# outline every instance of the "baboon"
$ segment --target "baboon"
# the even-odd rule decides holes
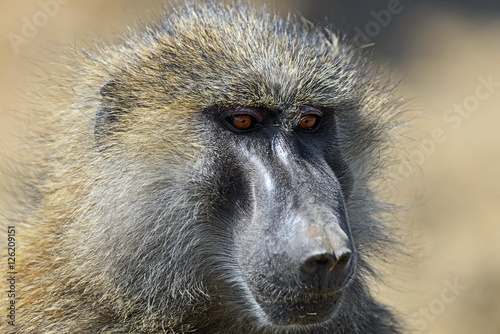
[[[269,10],[238,2],[224,3],[188,3],[138,32],[130,32],[122,41],[71,54],[72,69],[49,95],[53,108],[42,113],[41,128],[36,137],[37,163],[29,165],[24,188],[26,203],[10,224],[29,223],[18,255],[15,327],[3,320],[1,332],[26,333],[382,333],[401,333],[400,325],[391,311],[373,299],[366,283],[373,275],[372,264],[387,255],[386,248],[391,246],[388,230],[380,218],[384,209],[373,187],[386,159],[401,107],[390,80],[359,50],[337,34],[294,17],[283,19]]]

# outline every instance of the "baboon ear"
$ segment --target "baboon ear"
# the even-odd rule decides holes
[[[118,122],[120,116],[123,112],[121,105],[119,102],[119,94],[120,84],[113,80],[110,80],[101,87],[99,91],[101,98],[101,103],[97,110],[95,117],[95,128],[94,133],[97,141],[101,140],[113,130],[113,125]]]

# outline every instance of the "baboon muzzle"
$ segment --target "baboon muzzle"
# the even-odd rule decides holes
[[[343,197],[340,184],[333,171],[324,160],[311,154],[299,157],[301,151],[293,150],[291,145],[282,145],[261,155],[252,151],[248,158],[249,168],[248,173],[252,195],[254,212],[240,239],[240,266],[253,296],[272,323],[283,325],[316,323],[324,321],[333,315],[342,295],[342,291],[354,273],[356,259]]]

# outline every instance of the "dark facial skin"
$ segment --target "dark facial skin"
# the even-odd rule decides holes
[[[336,127],[335,116],[332,110],[304,106],[294,112],[284,113],[258,108],[217,108],[204,112],[203,117],[211,135],[211,142],[206,144],[215,152],[223,180],[219,178],[219,184],[224,184],[223,189],[219,188],[218,206],[214,211],[226,213],[230,218],[220,223],[234,241],[234,258],[246,290],[261,315],[262,321],[269,324],[282,326],[316,324],[326,321],[334,316],[342,297],[343,290],[354,274],[356,257],[345,206],[351,184],[347,170],[336,147]]]

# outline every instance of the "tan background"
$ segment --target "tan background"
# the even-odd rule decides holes
[[[400,311],[415,329],[423,333],[456,334],[475,333],[500,334],[500,86],[500,13],[495,1],[481,1],[472,6],[465,0],[461,6],[456,3],[401,0],[402,11],[396,15],[371,38],[376,46],[368,48],[379,59],[389,62],[398,77],[405,77],[405,90],[416,99],[411,106],[419,116],[411,135],[417,140],[405,152],[414,160],[410,176],[396,177],[397,196],[404,203],[413,205],[401,224],[407,232],[410,249],[417,249],[416,258],[405,263],[400,270],[392,270],[388,275],[399,279],[389,281],[392,288],[378,288],[375,292]],[[30,109],[29,99],[22,92],[30,91],[44,75],[40,68],[51,68],[51,64],[43,61],[45,55],[59,44],[85,47],[93,34],[108,39],[135,22],[137,17],[146,17],[160,8],[157,1],[112,0],[62,1],[52,16],[43,16],[44,9],[39,1],[0,0],[0,169],[5,170],[6,160],[18,158],[23,146],[16,137],[27,127],[16,121],[17,110]],[[360,2],[357,6],[339,1],[273,1],[272,7],[282,13],[299,11],[312,20],[323,22],[326,16],[353,37],[358,27],[362,32],[371,21],[377,22],[371,11],[386,9],[391,1]],[[41,26],[16,51],[8,37],[23,36],[23,25],[37,19]],[[447,111],[456,104],[466,104],[470,110],[462,116]],[[0,172],[0,186],[6,190],[10,180]],[[0,202],[3,206],[9,199],[8,191],[0,190]],[[481,78],[497,82],[497,86],[485,87]],[[452,123],[445,120],[446,115],[455,117]],[[475,97],[479,91],[481,99]]]

